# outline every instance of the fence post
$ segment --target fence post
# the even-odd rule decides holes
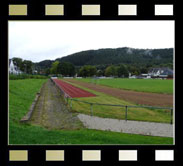
[[[127,118],[128,106],[125,106],[125,119],[127,122]]]
[[[174,123],[173,122],[173,109],[171,109],[171,120],[170,124]]]
[[[72,110],[72,97],[70,100],[70,107]]]
[[[93,104],[90,104],[91,116],[93,116]]]
[[[66,98],[64,93],[64,98],[66,104]]]
[[[68,100],[69,100],[67,96],[67,103],[68,105]]]

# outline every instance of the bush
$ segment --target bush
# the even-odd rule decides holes
[[[32,75],[24,74],[16,75],[10,74],[9,76],[9,80],[13,80],[22,79],[47,79],[48,77],[47,76],[39,75]]]

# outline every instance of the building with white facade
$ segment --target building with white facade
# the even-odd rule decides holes
[[[13,62],[13,60],[10,60],[9,67],[9,73],[12,74],[19,75],[17,74],[21,74],[24,73],[20,70],[18,68]]]

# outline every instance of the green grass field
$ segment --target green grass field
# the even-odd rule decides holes
[[[173,94],[173,80],[169,80],[151,79],[127,79],[122,78],[106,79],[97,79],[87,78],[83,78],[81,79],[77,79],[79,80],[90,83],[95,83],[101,85],[109,86],[110,87],[123,89],[137,91],[144,92],[161,93],[169,94]]]
[[[170,123],[171,118],[170,111],[171,110],[158,109],[160,110],[155,109],[139,108],[128,108],[128,120],[147,121],[153,122],[157,122]],[[97,92],[95,91],[72,83],[73,85],[90,92],[96,95],[96,97],[90,97],[78,98],[79,100],[94,103],[110,104],[117,105],[127,105],[134,106],[135,104],[110,96],[103,93]],[[93,115],[96,116],[107,118],[124,119],[125,119],[125,107],[104,106],[99,105],[93,105]],[[79,102],[73,100],[72,103],[72,110],[73,110],[79,113],[82,113],[90,115],[91,113],[90,109],[90,105],[85,103]]]
[[[29,124],[20,123],[20,119],[26,114],[35,97],[35,95],[39,90],[42,85],[46,80],[32,79],[25,79],[23,80],[10,80],[9,83],[9,144],[21,144],[19,145],[26,144],[173,144],[173,138],[154,137],[150,136],[145,136],[133,134],[126,134],[114,132],[104,131],[91,130],[87,129],[75,130],[49,130],[42,127]]]

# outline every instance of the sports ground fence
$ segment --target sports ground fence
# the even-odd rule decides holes
[[[109,104],[99,103],[95,103],[84,101],[74,98],[70,97],[67,93],[65,93],[63,89],[56,84],[53,80],[52,78],[51,80],[56,86],[60,91],[62,96],[63,96],[65,101],[68,106],[72,109],[73,105],[73,102],[83,103],[89,105],[90,107],[90,115],[93,116],[94,114],[94,108],[92,107],[97,106],[101,106],[116,107],[120,107],[125,109],[125,116],[124,118],[127,122],[128,118],[128,112],[129,108],[143,108],[152,109],[165,110],[169,110],[170,112],[170,124],[173,124],[173,108],[171,107],[160,107],[148,106],[144,106],[140,105],[142,106],[126,105],[119,105]]]

